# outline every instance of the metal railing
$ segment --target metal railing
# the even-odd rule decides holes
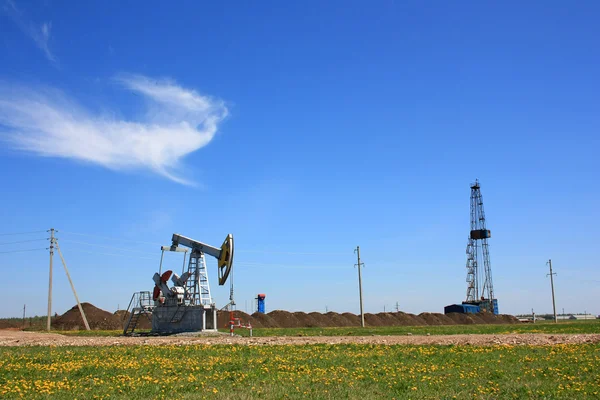
[[[149,319],[154,308],[154,303],[151,292],[147,291],[140,291],[133,294],[127,309],[127,312],[123,314],[124,334],[132,333],[135,329],[140,316],[143,315]]]

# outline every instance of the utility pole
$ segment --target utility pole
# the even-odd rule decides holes
[[[362,287],[361,270],[361,266],[364,266],[364,263],[361,263],[360,258],[360,250],[358,245],[355,251],[357,254],[357,259],[358,261],[356,265],[358,268],[359,290],[360,305],[361,323],[361,327],[365,328],[364,317],[363,308]]]
[[[548,263],[546,264],[549,264],[550,273],[546,275],[548,276],[549,275],[551,279],[552,298],[553,304],[553,310],[555,323],[557,323],[557,317],[555,303],[555,298],[553,280],[553,275],[555,275],[557,274],[552,272],[552,268],[551,259],[549,259]],[[563,313],[564,315],[564,310]]]
[[[396,306],[395,309],[396,307],[396,312],[399,312],[399,306],[398,302],[396,302]]]
[[[50,239],[50,244],[49,251],[50,249],[49,270],[49,284],[48,299],[47,322],[47,330],[50,331],[51,329],[51,317],[52,295],[52,281],[53,265],[54,243],[54,228],[51,228],[50,231],[51,236]]]
[[[23,316],[22,325],[24,329],[25,327],[25,322],[26,308],[26,304],[24,304],[23,311]]]

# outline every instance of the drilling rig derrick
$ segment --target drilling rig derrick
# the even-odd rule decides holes
[[[462,304],[470,304],[479,306],[482,311],[484,310],[498,315],[498,310],[497,301],[494,296],[488,240],[491,236],[491,232],[486,227],[486,223],[482,197],[478,180],[471,185],[470,208],[470,233],[466,250],[467,258],[466,266],[467,270],[467,288],[466,299]],[[484,270],[479,270],[482,264]]]

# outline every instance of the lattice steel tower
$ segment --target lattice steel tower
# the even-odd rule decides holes
[[[465,303],[478,304],[489,311],[494,313],[494,295],[488,243],[487,241],[491,236],[491,231],[486,229],[486,223],[482,197],[478,180],[471,185],[470,208],[470,212],[471,228],[466,252],[467,254],[467,261],[466,265],[467,271],[467,294]],[[483,271],[480,271],[481,260],[483,263]]]

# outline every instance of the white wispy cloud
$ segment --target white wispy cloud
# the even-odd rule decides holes
[[[122,74],[114,80],[124,88],[141,95],[146,111],[143,116],[135,120],[127,120],[105,115],[87,110],[58,90],[50,88],[30,88],[0,83],[0,135],[13,148],[42,156],[68,158],[97,164],[113,170],[147,169],[182,184],[193,184],[175,172],[185,156],[207,145],[216,134],[219,124],[229,113],[223,101],[202,95],[193,90],[184,88],[169,79],[154,80],[140,75]]]
[[[24,33],[32,39],[36,45],[45,55],[48,60],[56,64],[58,63],[58,59],[52,52],[49,47],[49,42],[51,35],[51,30],[52,26],[51,22],[45,22],[40,25],[38,25],[27,19],[23,11],[18,8],[12,0],[5,0],[3,6],[4,13],[8,15],[21,30]]]

